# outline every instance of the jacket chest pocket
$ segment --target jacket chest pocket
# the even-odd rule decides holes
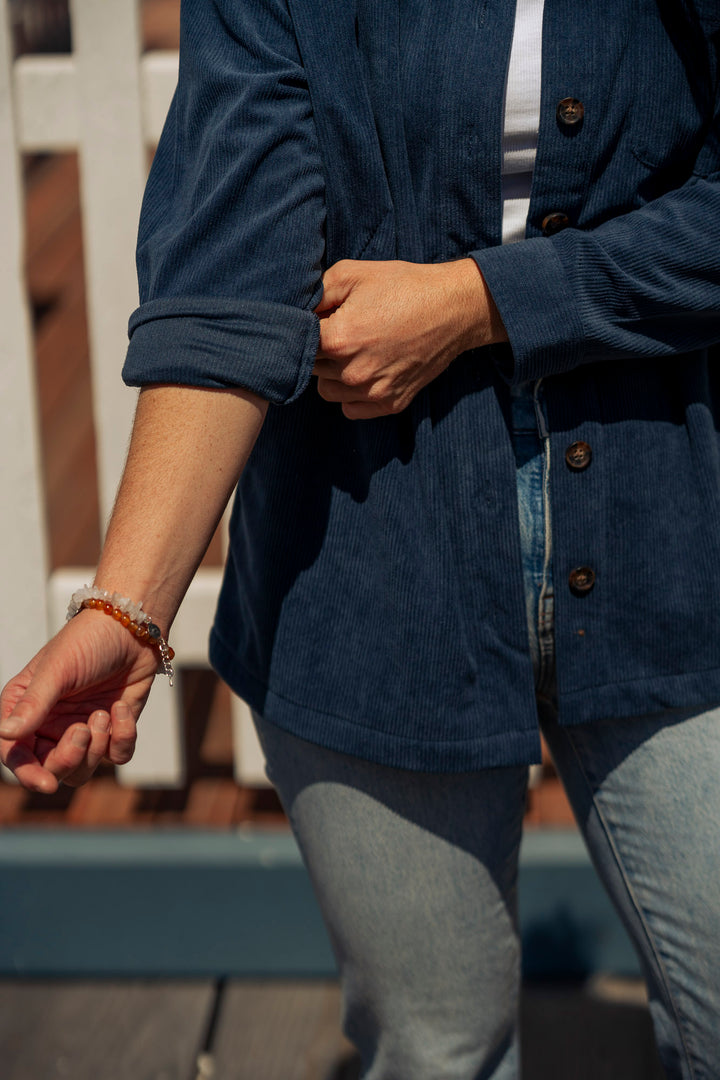
[[[642,163],[653,169],[667,169],[689,175],[706,136],[714,109],[715,74],[712,56],[701,24],[685,11],[681,2],[662,4],[654,0],[643,0],[636,17],[632,43],[627,59],[633,73],[634,91],[632,100],[631,147],[634,154]]]

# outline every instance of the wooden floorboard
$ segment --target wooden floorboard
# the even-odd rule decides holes
[[[201,1080],[359,1080],[360,1068],[357,1056],[340,1031],[340,995],[336,981],[235,980],[223,985],[218,998],[212,981],[4,981],[0,981],[0,1058],[4,1080]],[[522,1080],[664,1080],[654,1045],[648,1009],[635,981],[618,980],[609,994],[597,979],[585,986],[531,985],[523,989],[521,1017],[523,1052]]]
[[[212,1046],[216,1080],[332,1080],[353,1053],[340,1031],[340,999],[336,982],[281,981],[234,981],[227,985]]]
[[[224,998],[217,1035],[212,1046],[216,1080],[358,1080],[359,1060],[339,1031],[340,999],[336,983],[287,983],[242,981],[229,984]],[[585,986],[542,984],[523,987],[521,1011],[521,1035],[523,1050],[522,1080],[662,1080],[664,1073],[657,1057],[648,1008],[634,981],[616,980],[613,992],[607,993],[598,980]]]
[[[588,988],[531,985],[523,990],[521,1006],[521,1028],[523,1051],[522,1080],[664,1080],[665,1075],[657,1056],[649,1013],[645,1003],[618,993],[611,997]]]
[[[0,1071],[4,1080],[195,1080],[195,1064],[204,1044],[205,1035],[214,1000],[214,983],[209,980],[189,982],[44,982],[3,980],[0,984]]]

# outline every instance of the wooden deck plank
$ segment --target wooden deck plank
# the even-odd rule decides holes
[[[339,1022],[340,998],[337,983],[329,981],[243,981],[230,982],[225,990],[217,1028],[211,1049],[215,1065],[215,1076],[242,1080],[331,1080],[352,1054],[352,1049],[342,1035]]]
[[[70,218],[79,222],[79,169],[77,152],[67,152],[31,158],[25,171],[25,223],[26,233],[25,244],[26,260],[29,265],[41,260],[46,246]]]
[[[40,399],[41,437],[51,566],[68,565],[94,565],[100,544],[92,403],[88,363],[88,344],[83,290],[78,282],[71,280],[55,306],[50,309],[38,328],[36,339],[36,351]]]
[[[217,1076],[245,1080],[355,1080],[359,1075],[359,1061],[339,1029],[340,1001],[337,983],[247,981],[229,983],[224,997],[217,1032],[211,1048]],[[664,1080],[664,1073],[657,1057],[649,1013],[631,981],[627,998],[621,991],[610,998],[589,986],[528,985],[523,988],[521,1011],[521,1035],[523,1050],[522,1080],[626,1080]]]
[[[63,220],[59,221],[51,234],[44,237],[44,241],[34,256],[27,261],[27,274],[28,286],[33,303],[51,303],[63,292],[71,276],[82,278],[84,264],[79,205],[75,204]]]
[[[112,776],[99,776],[91,784],[87,784],[77,789],[65,815],[65,820],[68,825],[76,825],[86,827],[128,827],[132,824],[133,812],[137,796],[134,789],[120,787]]]
[[[89,392],[90,384],[85,303],[85,294],[78,282],[71,280],[36,329],[36,358],[40,395],[40,413],[44,425],[62,420],[60,413],[69,393],[85,397],[90,401]]]
[[[197,778],[190,788],[183,818],[185,824],[196,826],[229,827],[234,823],[239,794],[239,789],[232,778],[210,778]]]
[[[228,687],[219,681],[210,673],[203,673],[205,677],[199,689],[211,697],[210,705],[207,716],[207,723],[202,739],[200,750],[203,762],[210,766],[218,767],[232,766],[233,756],[233,742],[230,706],[230,692]],[[197,708],[194,700],[189,705],[194,714]]]
[[[214,984],[209,980],[161,981],[48,981],[0,980],[0,1046],[4,1080],[48,1080],[72,1075],[73,1080],[158,1080],[186,1080],[194,1075],[193,1065],[200,1050],[207,1053],[215,1077],[239,1080],[358,1080],[358,1056],[339,1030],[340,996],[336,981],[237,980],[226,984],[209,1046],[204,1045],[214,1002]],[[523,988],[521,1016],[523,1055],[522,1080],[653,1080],[663,1080],[664,1074],[656,1053],[647,1006],[630,981],[628,994],[623,993],[622,988],[608,995],[591,982],[586,986],[530,985]]]
[[[179,0],[144,0],[141,10],[143,41],[145,49],[177,49],[179,44]]]
[[[522,1080],[620,1080],[664,1080],[665,1075],[657,1055],[649,1012],[646,1005],[634,999],[625,1000],[616,996],[614,1000],[598,995],[591,986],[587,988],[530,985],[523,990],[521,1009],[521,1026],[523,1049]]]
[[[26,790],[14,783],[2,783],[0,787],[0,825],[7,827],[16,825],[22,812],[26,799]]]
[[[214,998],[214,983],[209,980],[178,982],[44,982],[1,980],[0,985],[0,1040],[3,1080],[53,1080],[65,1077],[82,1080],[186,1080],[194,1075],[193,1066],[202,1045]]]

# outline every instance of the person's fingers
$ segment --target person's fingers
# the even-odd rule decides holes
[[[4,686],[0,694],[0,724],[13,713],[16,704],[24,694],[27,684],[32,680],[27,668],[14,679]]]
[[[89,722],[75,702],[64,703],[60,702],[53,710],[52,714],[45,719],[35,732],[36,739],[50,740],[53,744],[57,744],[69,729],[72,724],[78,722],[84,723]]]
[[[358,348],[362,346],[363,338],[357,332],[355,326],[351,325],[345,317],[336,312],[325,317],[321,318],[319,339],[316,354],[316,361],[325,361],[333,366],[325,368],[329,373],[333,368],[336,372],[342,369],[342,365],[346,364],[354,358]]]
[[[135,716],[126,702],[118,701],[113,704],[111,710],[111,733],[107,757],[114,765],[124,764],[130,760],[134,752],[137,736],[137,732]]]
[[[346,385],[338,380],[319,378],[317,389],[319,394],[325,401],[332,402],[349,402],[359,400],[367,400],[367,392],[363,398],[359,388]]]
[[[78,786],[88,780],[107,753],[110,736],[110,715],[104,710],[98,710],[91,716],[89,726],[81,723],[75,724],[66,729],[58,741],[44,735],[36,736],[33,748],[26,742],[15,743],[6,756],[7,763],[23,786],[46,793],[54,792],[61,781],[72,786]]]
[[[345,417],[350,420],[364,420],[375,419],[393,414],[399,410],[393,406],[389,407],[384,405],[365,402],[347,402],[342,404],[342,411]]]
[[[111,730],[110,714],[105,710],[98,710],[90,716],[91,741],[87,753],[88,766],[94,771],[106,755],[109,746]]]
[[[313,369],[311,373],[319,378],[337,380],[341,380],[342,374],[346,365],[347,361],[333,360],[328,358],[320,353],[317,353]]]
[[[64,781],[68,777],[84,766],[87,754],[92,738],[92,732],[87,725],[79,723],[70,726],[59,742],[55,744],[41,761],[44,768],[55,777],[58,782]]]
[[[13,773],[20,784],[28,790],[50,795],[58,789],[58,781],[56,777],[42,766],[37,757],[32,746],[27,742],[1,740],[0,745],[0,756],[3,762]]]
[[[110,714],[105,710],[98,710],[91,715],[89,721],[90,739],[83,759],[78,766],[64,775],[62,779],[65,784],[71,786],[80,786],[89,780],[107,753],[110,737]]]
[[[336,305],[331,298],[331,294],[327,288],[324,288],[322,299],[315,309],[315,314],[321,317],[321,318],[326,315],[336,307]]]
[[[34,752],[39,762],[43,765],[48,755],[55,747],[57,740],[39,735],[35,739]]]

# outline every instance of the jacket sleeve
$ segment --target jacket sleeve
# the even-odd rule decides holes
[[[131,385],[162,382],[213,387],[243,386],[278,404],[296,399],[309,382],[318,340],[318,321],[312,310],[320,299],[324,233],[324,182],[306,81],[285,0],[182,0],[179,81],[149,177],[141,214],[137,253],[140,305],[130,318],[130,343],[122,377]]]
[[[698,158],[696,173],[685,184],[630,212],[611,219],[589,231],[569,228],[551,238],[535,237],[516,244],[473,252],[503,319],[508,334],[513,361],[511,370],[502,368],[512,383],[566,372],[582,364],[599,361],[667,357],[705,348],[720,341],[720,123],[717,116]]]

